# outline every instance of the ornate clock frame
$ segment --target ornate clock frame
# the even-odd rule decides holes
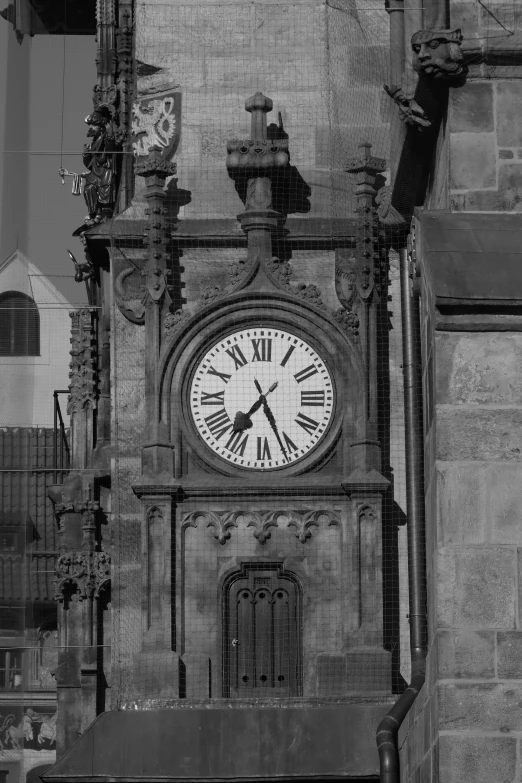
[[[162,389],[162,410],[173,443],[181,444],[182,466],[187,458],[194,460],[204,472],[214,471],[235,479],[242,479],[250,484],[271,485],[274,479],[274,471],[268,471],[261,474],[241,467],[233,466],[208,449],[194,428],[189,408],[190,383],[195,366],[214,341],[237,329],[262,325],[289,330],[310,344],[328,364],[336,389],[335,408],[328,432],[313,451],[298,462],[277,470],[278,479],[304,474],[335,458],[334,472],[341,474],[349,468],[350,454],[338,446],[341,431],[345,442],[356,442],[366,437],[360,426],[364,405],[363,372],[361,361],[347,335],[318,309],[294,301],[274,289],[270,300],[261,299],[253,292],[247,291],[238,293],[215,305],[186,324],[186,329],[166,353],[161,366],[165,368]],[[181,469],[180,481],[188,471]]]

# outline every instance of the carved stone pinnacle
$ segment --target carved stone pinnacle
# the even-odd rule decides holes
[[[153,145],[149,150],[147,158],[139,161],[136,167],[136,172],[139,176],[146,177],[150,177],[155,176],[163,179],[176,173],[176,163],[164,160],[162,156],[162,148],[157,145]]]
[[[349,173],[360,173],[362,172],[375,175],[386,170],[386,160],[382,158],[378,158],[371,155],[371,143],[367,142],[363,142],[359,146],[361,154],[348,160],[345,171]]]

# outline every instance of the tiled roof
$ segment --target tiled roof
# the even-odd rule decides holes
[[[0,601],[52,601],[53,592],[53,575],[57,549],[56,528],[52,504],[47,495],[49,485],[55,483],[53,468],[53,430],[49,428],[0,428],[0,530],[19,531],[19,548],[17,552],[0,551]],[[25,588],[23,576],[24,569],[26,573]]]

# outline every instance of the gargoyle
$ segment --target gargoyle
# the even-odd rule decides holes
[[[414,55],[413,62],[413,68],[422,78],[446,81],[451,86],[463,86],[469,68],[463,61],[461,46],[463,36],[460,29],[450,30],[420,30],[412,35],[411,44]]]

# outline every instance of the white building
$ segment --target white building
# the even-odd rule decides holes
[[[53,391],[67,389],[69,383],[70,317],[71,305],[50,281],[36,266],[17,250],[0,263],[0,426],[17,427],[53,427]],[[64,395],[61,399],[65,424],[67,425]]]

